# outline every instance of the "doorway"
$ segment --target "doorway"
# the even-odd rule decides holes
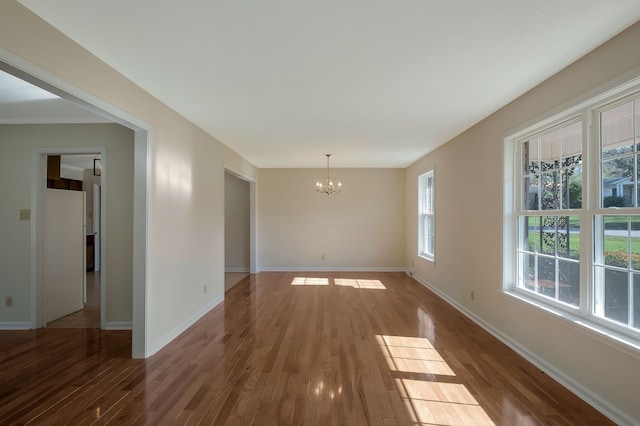
[[[101,282],[100,266],[101,262],[101,196],[101,184],[102,170],[100,153],[94,154],[80,154],[53,156],[47,156],[47,188],[55,188],[49,195],[61,196],[66,194],[58,191],[81,191],[82,196],[81,241],[69,241],[72,245],[71,250],[79,250],[73,245],[80,245],[81,258],[75,261],[80,264],[82,279],[82,302],[78,309],[54,319],[45,318],[47,328],[104,328],[101,313],[104,309],[101,289],[107,284]],[[75,213],[72,208],[70,213],[65,214],[65,218],[59,217],[58,211],[49,212],[45,211],[45,221],[51,213],[56,215],[55,221],[63,221],[74,228],[78,225],[69,217]],[[45,312],[50,311],[51,300],[46,295],[43,302]],[[72,235],[62,235],[63,239],[70,239]],[[64,205],[61,209],[70,209],[71,205]],[[65,297],[76,299],[72,293]],[[76,267],[72,260],[69,269]],[[69,255],[65,254],[66,261],[70,262]],[[57,248],[58,241],[54,241],[54,248]],[[44,241],[45,251],[48,244]],[[44,275],[46,280],[48,274],[45,271]]]
[[[237,173],[225,168],[224,177],[224,249],[225,259],[224,290],[228,290],[237,284],[250,274],[256,272],[255,245],[255,182]]]
[[[36,158],[34,164],[38,165],[34,171],[36,217],[42,218],[36,227],[35,244],[36,253],[40,254],[35,260],[37,267],[35,295],[43,295],[32,299],[35,312],[35,328],[42,326],[54,328],[105,328],[104,315],[105,309],[104,298],[106,283],[105,277],[95,270],[95,236],[103,234],[101,220],[95,225],[94,216],[102,217],[106,201],[102,192],[94,193],[95,184],[101,186],[102,173],[94,170],[93,161],[104,156],[104,147],[53,148],[37,148],[33,154]],[[71,208],[71,201],[64,201],[62,205],[51,204],[51,200],[59,198],[71,200],[80,196],[80,204]],[[55,315],[51,313],[53,304],[60,304],[70,299],[75,301],[64,310],[57,310]],[[64,242],[67,246],[65,252],[61,254],[58,245]],[[61,223],[65,223],[69,231],[60,232]],[[65,278],[62,283],[54,279],[62,273]],[[80,285],[80,301],[75,300]],[[77,229],[80,233],[79,237],[72,235]],[[62,293],[64,299],[58,299]],[[95,206],[99,206],[96,213]],[[77,218],[71,219],[74,214]]]
[[[148,188],[151,138],[150,127],[147,123],[86,91],[70,84],[56,75],[4,49],[0,49],[0,69],[26,82],[43,89],[85,109],[101,116],[109,122],[119,124],[134,131],[133,149],[134,153],[133,202],[133,228],[131,233],[133,241],[133,256],[132,321],[127,325],[132,331],[132,357],[137,358],[145,358],[152,351],[148,342],[146,302],[147,298],[147,255],[149,251],[148,228],[148,203],[147,198]],[[39,190],[39,181],[35,178],[42,173],[42,157],[48,153],[41,150],[31,157],[31,209],[24,210],[25,218],[31,218],[30,235],[30,267],[27,273],[30,278],[30,290],[31,306],[23,311],[30,322],[16,322],[16,328],[37,328],[43,321],[36,302],[38,291],[38,245],[36,240],[40,226],[38,218],[36,195]],[[87,152],[80,149],[70,153]],[[104,274],[104,264],[101,273]],[[104,316],[103,309],[100,316]],[[102,275],[101,282],[105,279]]]

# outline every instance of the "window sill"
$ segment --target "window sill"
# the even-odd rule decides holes
[[[517,292],[511,291],[503,291],[502,293],[509,298],[556,321],[585,335],[593,338],[613,348],[640,360],[640,341],[631,337],[603,326],[599,324],[592,322],[587,319],[539,302]]]
[[[418,254],[418,258],[419,257],[423,259],[431,262],[435,264],[435,256],[431,256],[424,254]]]

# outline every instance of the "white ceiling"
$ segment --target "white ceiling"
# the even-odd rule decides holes
[[[506,104],[640,19],[639,0],[547,0],[525,1],[499,0],[354,0],[332,1],[310,0],[113,0],[109,1],[47,0],[18,0],[134,82],[259,167],[324,167],[326,153],[332,153],[332,167],[405,167]]]
[[[108,120],[89,111],[71,102],[61,98],[49,92],[24,81],[12,75],[0,70],[0,124],[62,123],[97,123],[108,122]]]

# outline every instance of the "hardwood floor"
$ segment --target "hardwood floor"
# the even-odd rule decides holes
[[[100,328],[100,299],[101,295],[100,290],[100,272],[87,272],[87,302],[83,309],[51,322],[47,324],[47,328]]]
[[[249,273],[247,272],[225,272],[225,291],[227,291],[237,284],[249,275]]]
[[[150,424],[259,425],[282,424],[325,425],[453,425],[495,424],[500,425],[605,425],[613,423],[403,273],[268,273],[248,276],[226,293],[226,300],[152,358],[145,360],[130,359],[130,332],[89,329],[50,329],[0,332],[0,424]]]

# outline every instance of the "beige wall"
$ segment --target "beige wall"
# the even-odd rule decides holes
[[[336,169],[331,171],[332,178],[343,181],[343,192],[329,197],[315,193],[315,183],[326,176],[326,169],[261,169],[259,173],[258,194],[258,256],[260,269],[290,270],[295,269],[395,269],[404,267],[404,169]]]
[[[640,378],[640,352],[631,355],[606,344],[569,323],[519,303],[501,293],[503,256],[502,250],[503,224],[503,138],[509,132],[558,109],[563,105],[633,70],[640,76],[640,23],[630,29],[499,111],[476,125],[408,168],[406,175],[407,212],[406,263],[409,268],[414,262],[416,275],[515,345],[556,375],[599,404],[600,408],[621,416],[622,421],[640,420],[640,408],[637,395]],[[417,176],[433,167],[436,172],[436,264],[431,263],[417,256]],[[470,299],[471,290],[475,291],[475,302]]]
[[[323,176],[322,170],[261,169],[258,184],[259,261],[262,268],[395,268],[415,264],[415,273],[469,312],[580,387],[601,400],[606,407],[626,414],[628,419],[640,419],[640,406],[637,401],[639,358],[621,352],[535,310],[528,309],[501,294],[502,268],[502,139],[505,133],[639,66],[640,25],[633,28],[405,170],[337,169],[346,190],[336,198],[322,198],[313,193],[314,182]],[[147,123],[151,132],[149,190],[149,242],[147,279],[147,354],[154,352],[223,298],[223,166],[227,166],[255,179],[259,173],[252,165],[119,74],[14,1],[5,0],[0,15],[0,47],[5,50]],[[432,264],[417,257],[416,176],[434,166],[436,170],[436,236],[437,264]],[[0,208],[0,223],[12,223],[16,234],[11,234],[11,245],[1,244],[0,259],[11,259],[15,271],[29,271],[28,222],[16,222],[16,209],[29,207],[29,187],[12,179],[16,196],[9,209]],[[29,298],[28,279],[22,272],[1,278],[18,291],[13,297],[25,299]],[[477,298],[472,303],[468,296],[472,288]]]
[[[108,231],[105,256],[108,260],[106,273],[106,325],[120,324],[130,324],[132,319],[132,263],[133,141],[133,131],[116,124],[85,124],[73,125],[62,124],[58,125],[0,125],[0,195],[2,199],[0,210],[0,245],[2,252],[0,259],[0,294],[14,297],[14,308],[0,308],[0,322],[6,325],[30,323],[31,317],[31,221],[18,221],[19,209],[31,209],[31,168],[33,148],[104,147],[109,158],[110,172],[107,176],[107,199],[106,224]]]
[[[0,17],[0,59],[17,57],[33,65],[33,72],[38,75],[40,69],[57,77],[75,90],[92,96],[142,122],[150,130],[147,221],[147,260],[140,256],[139,265],[146,266],[146,275],[139,278],[147,283],[145,292],[137,292],[147,305],[134,306],[134,318],[145,318],[148,327],[143,334],[145,356],[154,353],[223,299],[223,248],[224,240],[223,217],[223,188],[224,164],[250,177],[256,177],[255,167],[95,57],[13,0],[3,1]],[[141,156],[136,163],[147,161]]]
[[[250,266],[250,192],[249,182],[243,180],[229,173],[225,173],[225,270],[228,272],[249,272]]]

